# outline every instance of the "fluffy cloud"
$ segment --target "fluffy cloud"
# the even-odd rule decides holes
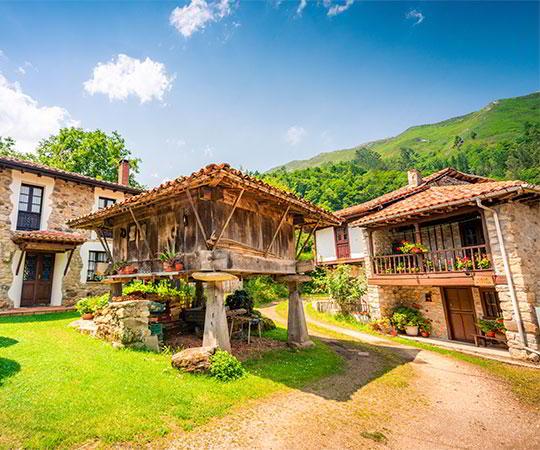
[[[411,19],[415,21],[414,26],[419,24],[423,22],[425,18],[425,16],[419,11],[414,9],[409,11],[406,15],[406,19]]]
[[[39,141],[58,131],[62,127],[79,125],[76,121],[72,120],[67,110],[58,106],[39,106],[37,101],[23,92],[18,83],[11,83],[0,73],[0,136],[5,137],[9,136],[15,139],[18,150],[27,152],[34,151]]]
[[[285,135],[285,140],[288,144],[293,146],[299,144],[303,139],[306,136],[307,132],[303,127],[295,125],[296,126],[291,126],[287,131]]]
[[[300,1],[297,8],[296,13],[299,16],[301,16],[303,12],[307,5],[307,0],[300,0]]]
[[[324,0],[323,5],[328,8],[327,16],[335,16],[342,13],[348,9],[353,5],[354,1],[355,0],[345,0],[345,2],[340,4],[333,4],[332,0]]]
[[[84,89],[91,95],[98,93],[107,95],[110,101],[115,100],[125,100],[131,95],[137,96],[142,104],[154,99],[162,101],[164,94],[171,89],[174,77],[168,75],[164,64],[152,60],[147,57],[144,61],[123,54],[119,54],[116,59],[106,63],[99,63],[94,67],[92,78],[84,82]]]
[[[169,20],[171,25],[186,38],[190,37],[196,32],[205,28],[209,22],[216,22],[231,14],[231,5],[230,0],[222,0],[211,2],[207,2],[204,0],[192,0],[189,4],[181,8],[177,7],[172,11]]]

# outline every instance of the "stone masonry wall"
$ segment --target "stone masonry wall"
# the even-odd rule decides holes
[[[10,215],[12,210],[10,196],[11,192],[10,187],[12,180],[11,169],[0,169],[0,310],[11,308],[13,305],[8,296],[8,290],[10,289],[13,278],[11,268],[13,258],[17,247],[11,240],[10,235],[10,228],[11,224]]]
[[[534,349],[540,350],[540,330],[536,314],[535,307],[540,305],[540,265],[538,261],[540,254],[540,202],[528,205],[520,203],[507,203],[496,207],[499,217],[516,293],[527,340],[527,346]],[[513,309],[508,285],[498,285],[497,289],[503,313],[504,322],[507,329],[506,334],[511,354],[515,357],[537,359],[534,355],[519,349],[523,344],[519,338],[515,314]],[[493,216],[490,212],[486,212],[486,225],[496,273],[500,275],[504,275],[503,262],[497,237]]]

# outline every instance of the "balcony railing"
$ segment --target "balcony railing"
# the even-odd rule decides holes
[[[374,273],[378,275],[393,274],[414,274],[433,273],[466,272],[491,270],[492,262],[488,254],[486,245],[473,246],[432,251],[431,252],[377,256],[373,258],[373,265]]]

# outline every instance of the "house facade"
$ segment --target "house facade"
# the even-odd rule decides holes
[[[3,157],[0,160],[0,310],[23,307],[71,305],[78,297],[103,293],[105,288],[98,282],[99,278],[96,274],[96,264],[107,260],[103,242],[110,237],[106,234],[100,237],[94,232],[75,232],[66,225],[66,221],[81,214],[86,214],[111,205],[140,191],[128,186],[129,162],[121,161],[119,168],[119,183],[112,183],[52,168],[32,162]]]
[[[520,181],[496,181],[467,174],[448,168],[424,178],[416,171],[409,171],[409,185],[368,202],[337,212],[343,219],[343,224],[361,234],[366,253],[363,259],[368,285],[367,301],[373,318],[387,315],[396,304],[415,306],[432,322],[434,337],[473,343],[475,335],[482,335],[477,326],[479,319],[503,318],[509,350],[513,357],[536,359],[540,348],[540,329],[538,323],[540,307],[540,275],[537,260],[540,255],[540,188]],[[325,247],[318,239],[317,252]],[[319,264],[323,258],[317,254]]]

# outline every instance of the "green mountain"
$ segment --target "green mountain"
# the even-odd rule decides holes
[[[415,126],[394,137],[371,142],[359,145],[353,148],[321,153],[307,160],[295,160],[270,170],[270,172],[283,167],[288,171],[320,166],[325,164],[353,160],[357,149],[366,147],[379,153],[384,157],[394,157],[400,154],[400,148],[406,147],[414,150],[421,154],[430,153],[434,156],[450,157],[457,153],[456,137],[460,138],[464,143],[484,144],[488,145],[504,141],[514,141],[523,131],[524,123],[529,122],[536,125],[540,125],[540,93],[534,93],[524,96],[493,101],[481,110],[433,124]]]

